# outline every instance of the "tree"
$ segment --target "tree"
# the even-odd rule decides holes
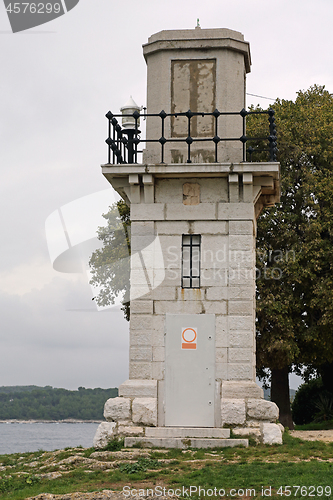
[[[71,391],[63,389],[35,387],[33,391],[28,392],[22,388],[13,387],[11,392],[6,392],[2,395],[0,409],[0,419],[44,419],[48,420],[55,419],[73,418],[78,419],[101,419],[103,414],[103,408],[106,399],[118,396],[118,391],[116,388],[106,389],[86,389],[78,391]]]
[[[333,96],[322,87],[314,86],[304,92],[298,92],[295,102],[277,100],[272,107],[275,111],[278,135],[279,159],[281,166],[281,203],[263,212],[258,221],[257,264],[258,273],[257,286],[257,366],[259,375],[265,379],[267,367],[271,370],[271,399],[279,405],[281,422],[289,427],[293,427],[290,409],[288,373],[293,370],[308,376],[333,362],[333,341],[332,328],[333,308],[332,257],[333,223],[332,219],[333,207],[333,130],[332,126]],[[254,115],[248,122],[248,136],[262,136],[263,123],[260,115]]]
[[[89,262],[92,275],[91,284],[101,288],[95,299],[99,306],[108,306],[115,303],[115,299],[123,293],[123,309],[125,318],[129,321],[129,288],[130,266],[129,262],[130,248],[130,213],[129,208],[124,201],[118,201],[112,205],[107,213],[102,215],[107,221],[107,225],[103,227],[99,227],[97,233],[98,237],[103,243],[103,248],[95,251],[92,255]]]

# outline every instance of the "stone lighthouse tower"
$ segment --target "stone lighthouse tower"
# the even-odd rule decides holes
[[[140,441],[146,446],[187,447],[228,446],[248,441],[242,436],[253,435],[266,443],[281,442],[281,432],[277,424],[278,410],[275,404],[264,400],[262,390],[255,384],[255,251],[256,219],[263,207],[273,205],[279,198],[279,165],[275,160],[275,130],[273,113],[267,114],[267,162],[247,162],[245,81],[251,65],[249,45],[241,33],[227,29],[196,29],[191,30],[163,31],[153,35],[143,47],[148,72],[146,125],[146,140],[139,136],[139,112],[132,109],[129,117],[132,122],[131,130],[122,131],[116,116],[109,112],[110,130],[108,141],[110,148],[109,163],[102,166],[103,175],[130,206],[131,226],[131,277],[130,358],[129,379],[119,387],[119,397],[106,402],[104,432],[126,436],[125,445],[130,446]],[[143,148],[143,161],[138,163],[138,150]],[[239,439],[229,439],[231,427]]]

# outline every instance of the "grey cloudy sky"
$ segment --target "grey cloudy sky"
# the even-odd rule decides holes
[[[333,92],[332,31],[333,3],[329,0],[280,0],[274,3],[263,0],[235,0],[231,2],[192,0],[150,0],[119,2],[108,0],[80,0],[79,4],[67,14],[49,23],[24,32],[12,34],[4,5],[0,3],[1,130],[1,174],[0,347],[0,385],[33,384],[68,388],[117,386],[128,377],[128,326],[119,310],[97,312],[91,299],[92,293],[85,275],[60,273],[53,270],[48,251],[45,224],[48,217],[64,205],[73,204],[78,224],[85,224],[85,217],[75,204],[78,199],[109,188],[108,184],[101,174],[99,165],[107,160],[105,140],[108,125],[103,115],[110,109],[115,112],[132,96],[139,105],[145,105],[146,87],[146,69],[141,47],[152,33],[165,29],[194,29],[198,17],[202,28],[224,27],[242,32],[251,45],[252,71],[247,80],[247,93],[273,98],[294,99],[297,91],[318,83]],[[248,96],[248,103],[267,105],[271,101]],[[105,198],[105,212],[114,198],[109,190]]]

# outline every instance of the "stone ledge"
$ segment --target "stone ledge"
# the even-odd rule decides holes
[[[227,447],[234,447],[239,446],[248,447],[248,439],[235,439],[193,438],[167,438],[129,437],[125,439],[125,447],[131,447],[142,443],[145,447],[172,448],[186,449],[191,448],[214,448],[218,447],[222,448]]]
[[[263,423],[260,428],[261,432],[261,437],[263,444],[273,445],[274,444],[282,444],[282,433],[280,428],[277,424],[271,423]]]
[[[239,380],[241,381],[222,381],[222,398],[231,399],[244,399],[248,398],[255,399],[263,399],[263,390],[253,381]]]
[[[116,433],[116,428],[117,424],[114,422],[102,422],[98,427],[96,431],[95,435],[93,439],[93,446],[96,448],[100,449],[104,448],[108,445],[109,441],[113,439]]]
[[[118,425],[118,430],[117,435],[120,436],[143,436],[144,434],[144,428],[140,426],[133,426],[135,425],[128,426],[122,425]]]
[[[134,398],[132,405],[132,419],[134,423],[139,423],[147,425],[157,426],[157,398],[139,398]]]
[[[234,428],[233,431],[233,435],[239,437],[244,437],[249,436],[253,437],[256,441],[257,442],[259,442],[261,437],[261,433],[260,428],[251,427],[247,427],[245,428]]]
[[[168,203],[166,206],[166,219],[170,221],[173,220],[194,220],[198,221],[203,220],[215,220],[216,207],[215,203],[202,203],[199,205],[194,206],[179,204],[173,203],[175,204]]]
[[[247,404],[247,416],[250,419],[267,421],[272,422],[276,422],[279,416],[279,410],[276,404],[270,401],[267,401],[263,399],[248,399]]]
[[[225,439],[230,437],[230,429],[214,428],[210,428],[176,427],[147,427],[145,430],[145,436],[151,438],[223,438]]]
[[[131,420],[131,401],[129,398],[119,397],[115,398],[111,398],[107,400],[104,406],[104,418],[109,422],[116,422],[120,420]]]
[[[246,413],[245,402],[243,399],[229,399],[221,398],[221,410],[222,426],[227,425],[241,425],[245,424],[246,417]]]

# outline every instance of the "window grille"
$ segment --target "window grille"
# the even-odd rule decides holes
[[[200,264],[201,242],[201,235],[182,235],[182,288],[200,288]]]

